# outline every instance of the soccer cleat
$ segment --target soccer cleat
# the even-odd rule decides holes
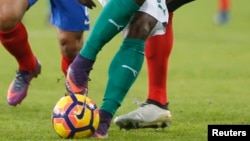
[[[66,89],[68,92],[68,94],[80,94],[87,95],[88,91],[87,86],[88,82],[87,82],[88,80],[85,81],[86,78],[88,78],[88,75],[84,75],[87,73],[83,71],[84,70],[74,68],[73,70],[71,67],[69,67],[67,75],[65,84],[66,88]]]
[[[41,65],[38,60],[37,63],[37,65],[35,70],[31,72],[25,71],[20,71],[22,70],[17,71],[15,79],[12,81],[9,87],[7,96],[7,100],[9,105],[16,106],[16,105],[21,103],[24,98],[26,97],[28,89],[30,82],[34,77],[36,78],[41,72]]]
[[[171,114],[169,110],[163,109],[155,105],[151,104],[144,103],[137,109],[125,115],[119,116],[114,119],[114,123],[121,129],[125,129],[127,130],[131,129],[148,128],[164,128],[170,125],[172,120],[172,118]]]
[[[94,138],[98,138],[102,139],[103,138],[107,138],[108,136],[108,129],[110,126],[111,121],[112,119],[112,115],[111,115],[105,111],[101,110],[99,111],[100,115],[100,121],[99,125],[97,129],[93,135]]]

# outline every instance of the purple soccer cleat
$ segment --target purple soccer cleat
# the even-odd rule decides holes
[[[85,78],[88,78],[87,75],[83,75],[86,73],[80,69],[78,70],[79,69],[74,69],[70,67],[69,67],[66,79],[65,85],[68,92],[68,94],[80,94],[87,95],[88,91],[87,87],[88,83],[87,84],[88,80],[85,81]]]
[[[41,65],[38,60],[37,63],[37,65],[35,70],[32,72],[24,71],[20,71],[20,70],[16,73],[16,77],[15,78],[11,83],[8,90],[7,98],[8,104],[12,106],[16,106],[16,105],[21,103],[24,98],[26,97],[28,89],[30,82],[34,77],[36,78],[41,72]]]
[[[110,126],[111,121],[112,119],[112,115],[106,112],[107,111],[100,110],[100,121],[99,125],[97,129],[93,135],[94,138],[107,138],[108,136],[108,129]]]

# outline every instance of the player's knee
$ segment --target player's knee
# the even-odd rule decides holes
[[[80,34],[64,32],[60,31],[62,32],[59,32],[58,37],[61,50],[64,55],[69,58],[74,58],[79,52],[82,47],[83,44],[82,33]]]
[[[70,47],[66,47],[62,49],[64,50],[62,51],[64,55],[68,58],[72,58],[77,57],[75,56],[79,53],[79,49]]]
[[[62,41],[61,39],[60,44],[61,50],[64,55],[69,58],[74,58],[79,52],[82,46],[81,47],[81,43],[78,42],[80,41],[72,41],[64,40]]]
[[[18,18],[14,17],[16,16],[11,16],[5,13],[1,12],[1,9],[0,11],[0,16],[1,14],[0,19],[0,30],[3,31],[8,31],[14,28],[15,26],[18,22],[19,21]]]

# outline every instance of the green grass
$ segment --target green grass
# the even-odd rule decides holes
[[[109,138],[105,140],[116,141],[161,141],[165,140],[174,141],[207,141],[207,124],[250,124],[250,107],[249,103],[250,99],[249,91],[250,81],[250,64],[249,66],[250,54],[249,48],[250,42],[250,24],[248,8],[250,2],[246,1],[243,3],[232,1],[231,21],[228,25],[220,26],[213,24],[213,17],[216,12],[217,2],[208,0],[204,1],[200,0],[188,5],[182,7],[175,13],[174,20],[175,43],[171,56],[168,83],[168,89],[171,111],[173,115],[173,121],[172,125],[164,130],[145,129],[126,131],[120,131],[112,122],[109,132]],[[29,94],[22,104],[16,107],[7,106],[6,95],[8,87],[15,75],[15,71],[17,67],[15,60],[1,46],[0,51],[0,93],[0,141],[58,141],[63,140],[58,137],[53,130],[51,124],[51,114],[53,106],[57,101],[65,92],[63,75],[60,69],[60,57],[55,30],[47,24],[46,15],[47,12],[46,1],[39,1],[25,16],[24,21],[27,26],[30,41],[34,51],[43,65],[42,72],[38,79],[34,79],[30,85]],[[108,65],[113,55],[118,48],[121,41],[122,34],[113,39],[101,52],[91,74],[90,88],[89,96],[100,106],[107,79],[107,71]],[[147,87],[146,67],[144,66],[139,77],[129,92],[123,104],[117,112],[117,115],[124,114],[136,108],[138,105],[132,104],[135,98],[142,102],[146,99]],[[100,8],[91,11],[92,24],[95,20]]]

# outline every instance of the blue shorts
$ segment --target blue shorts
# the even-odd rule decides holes
[[[29,7],[31,7],[35,2],[36,4],[37,0],[29,0]]]
[[[57,27],[62,30],[76,32],[82,31],[89,30],[90,23],[89,18],[88,8],[82,5],[76,0],[50,0],[51,12],[51,18],[50,20],[51,24]]]

